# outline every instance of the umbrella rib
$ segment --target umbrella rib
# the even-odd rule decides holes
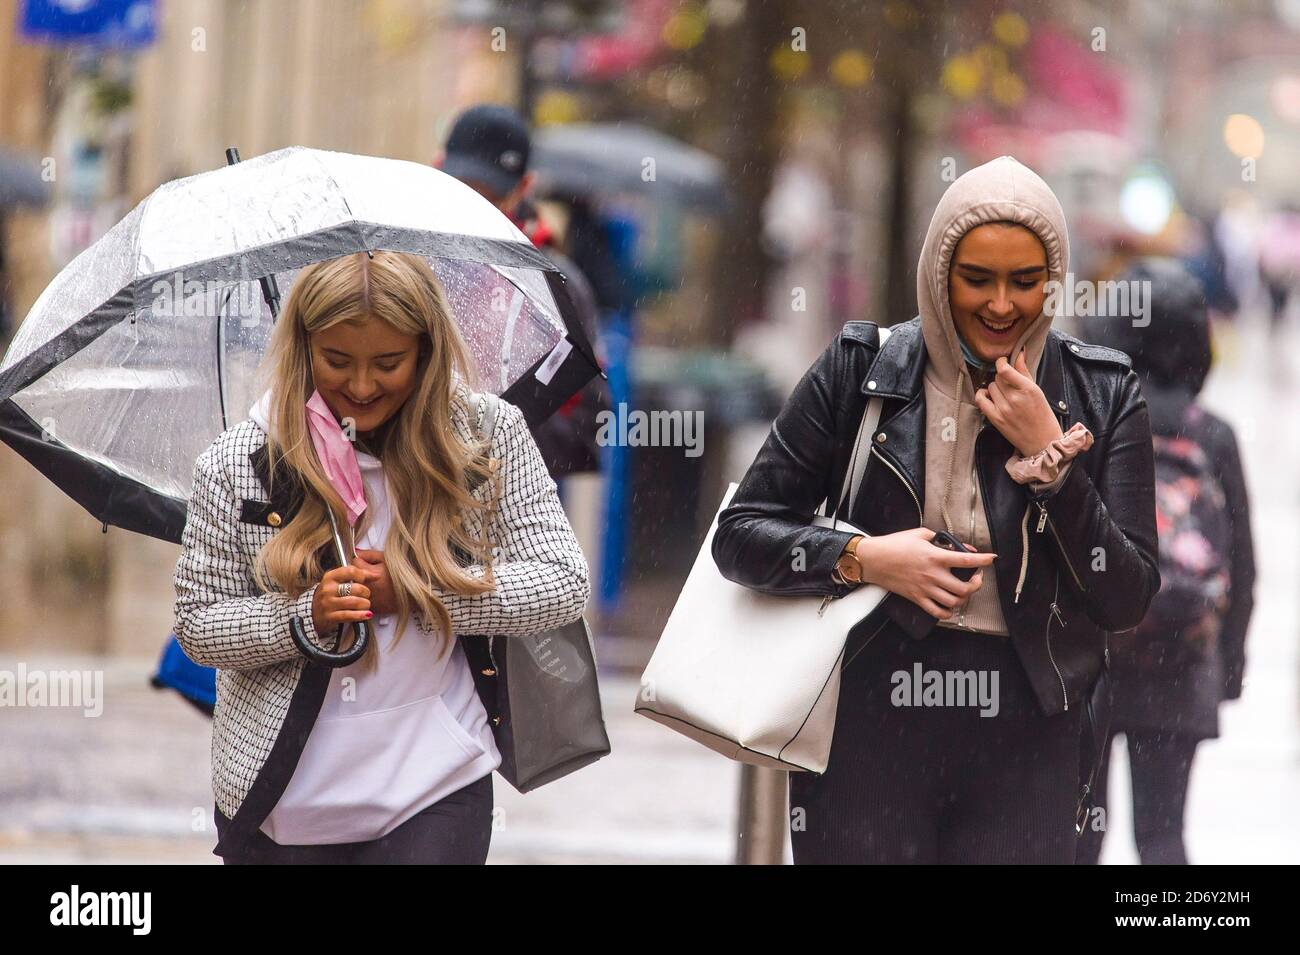
[[[225,320],[224,319],[225,307],[233,290],[233,286],[227,292],[221,306],[217,311],[216,322],[217,326],[216,347],[216,370],[222,427],[223,431],[229,427],[227,412],[226,389],[223,366]]]
[[[140,259],[140,240],[145,231],[146,217],[155,197],[162,187],[152,192],[141,201],[139,215],[139,223],[131,240],[132,246],[132,259],[133,265],[132,272],[133,280],[131,284],[131,310],[133,318],[137,308],[136,290],[137,284],[133,277],[140,275],[142,266]]]
[[[351,208],[344,191],[333,176],[332,172],[320,156],[313,152],[312,158],[336,192],[346,211],[349,223],[355,231],[359,244],[373,257],[366,238],[365,233]]]

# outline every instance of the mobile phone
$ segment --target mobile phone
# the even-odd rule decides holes
[[[929,633],[936,623],[936,619],[915,603],[895,593],[892,593],[880,604],[886,614],[909,636],[915,639],[922,639]],[[935,545],[956,552],[975,552],[975,548],[966,546],[947,531],[937,531],[931,542]],[[966,568],[950,568],[951,572],[961,580],[969,581],[978,568]]]
[[[931,542],[935,545],[956,552],[974,552],[975,548],[964,545],[952,535],[945,531],[938,531]],[[949,569],[955,576],[964,581],[969,581],[973,576],[977,568],[971,567],[954,567]]]

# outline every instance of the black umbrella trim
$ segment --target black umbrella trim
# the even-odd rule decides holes
[[[552,271],[545,274],[550,289],[565,322],[567,333],[566,338],[575,346],[545,386],[537,377],[536,373],[548,356],[542,356],[501,395],[503,399],[519,407],[530,427],[534,430],[597,374],[603,375],[591,344],[583,328],[562,272]]]
[[[186,519],[186,502],[159,492],[100,463],[84,457],[60,442],[44,437],[42,427],[11,399],[0,402],[0,438],[99,521],[156,538],[179,544]]]

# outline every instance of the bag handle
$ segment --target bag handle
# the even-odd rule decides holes
[[[497,396],[490,392],[484,392],[479,396],[482,400],[478,415],[479,421],[477,430],[480,437],[491,437],[494,431],[496,418],[499,405]],[[486,410],[481,406],[486,403]]]
[[[839,509],[847,493],[848,496],[848,513],[852,514],[858,490],[869,458],[871,437],[880,419],[883,408],[883,398],[871,398],[867,405],[860,423],[849,465],[846,470],[842,487],[836,501],[833,526],[837,526],[839,521]],[[891,332],[889,328],[879,327],[878,332],[879,348],[882,349]],[[823,504],[823,516],[830,517],[830,502],[828,498]]]

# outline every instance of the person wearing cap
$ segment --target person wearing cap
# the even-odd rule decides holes
[[[503,211],[566,277],[579,320],[598,357],[600,353],[597,299],[587,278],[576,264],[557,248],[555,235],[539,217],[529,198],[537,177],[529,167],[531,155],[531,135],[528,125],[518,113],[506,106],[487,104],[467,108],[453,123],[443,151],[432,164],[471,187]],[[595,437],[599,412],[612,408],[606,381],[597,376],[537,428],[534,435],[551,476],[555,481],[570,474],[600,470],[600,456]]]

